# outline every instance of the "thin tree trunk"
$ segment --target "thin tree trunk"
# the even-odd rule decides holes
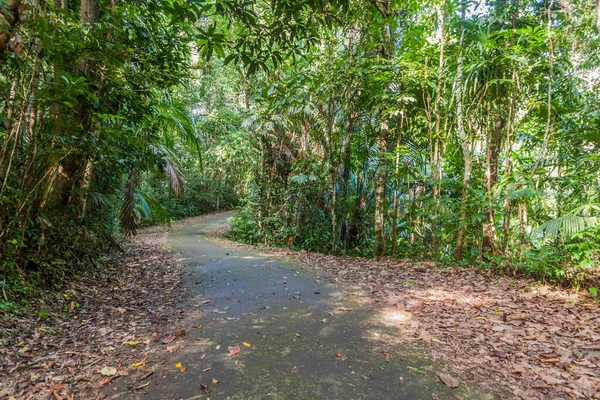
[[[595,2],[596,6],[596,19],[597,17],[596,26],[598,31],[600,34],[600,0],[596,0]]]
[[[439,11],[439,28],[440,50],[438,69],[437,73],[436,96],[434,105],[435,131],[433,154],[432,176],[433,184],[433,194],[434,206],[432,212],[432,253],[435,258],[438,252],[438,210],[440,206],[441,187],[440,180],[440,159],[441,121],[442,117],[440,111],[440,106],[442,94],[443,80],[443,74],[445,50],[445,21],[446,17],[447,1],[444,0],[441,8]]]
[[[22,189],[27,188],[35,161],[37,150],[37,139],[36,125],[38,121],[38,100],[37,96],[39,85],[42,62],[38,52],[34,61],[32,74],[30,96],[29,95],[30,106],[29,115],[27,123],[28,142],[29,142],[25,163],[25,169],[22,182]]]
[[[385,231],[386,193],[387,163],[384,155],[387,148],[387,139],[389,131],[387,116],[383,115],[380,128],[378,141],[379,149],[378,166],[376,178],[376,186],[375,195],[376,199],[375,210],[375,222],[374,253],[376,257],[382,256],[385,252]],[[387,0],[382,3],[381,9],[377,6],[379,11],[386,21],[383,25],[383,42],[381,46],[381,56],[384,61],[389,62],[393,55],[393,44],[392,29],[388,19],[392,17],[391,10],[391,2]]]
[[[515,117],[514,115],[516,90],[513,84],[511,90],[509,108],[509,114],[507,132],[507,149],[505,159],[505,174],[510,175],[512,172],[512,156],[514,137],[514,123]],[[507,198],[505,198],[504,203],[503,229],[502,240],[502,253],[504,253],[507,249],[510,237],[510,226],[512,207],[512,202]],[[513,82],[516,78],[517,70],[513,70]]]
[[[456,92],[457,102],[457,127],[458,135],[461,141],[464,160],[463,187],[461,198],[460,213],[460,225],[454,255],[456,260],[461,260],[466,232],[467,224],[466,217],[469,189],[471,177],[472,163],[472,150],[470,141],[467,137],[464,126],[463,97],[463,51],[465,28],[464,22],[466,11],[466,5],[463,3],[461,11],[461,34],[459,44],[459,53],[457,63]]]
[[[337,178],[337,172],[333,165],[330,165],[330,176],[332,188],[332,207],[331,211],[332,221],[332,251],[334,255],[337,254],[338,248],[339,229],[338,224],[338,201]]]
[[[507,131],[507,150],[505,158],[505,174],[509,176],[512,172],[512,155],[514,138],[515,122],[515,111],[516,95],[517,89],[516,87],[517,71],[514,67],[512,74],[512,79],[509,104],[509,113]],[[511,215],[513,207],[513,202],[505,197],[504,204],[503,226],[502,253],[505,253],[510,240],[510,233]],[[518,12],[519,0],[514,0],[513,3],[512,28],[513,32],[512,37],[513,41],[515,38],[516,24],[518,16]]]
[[[499,114],[494,120],[493,126],[488,129],[488,140],[486,154],[486,174],[487,204],[485,212],[486,216],[486,220],[483,225],[482,248],[482,254],[490,252],[495,253],[496,249],[496,241],[495,214],[493,202],[493,191],[498,179],[498,163],[501,146],[502,134],[506,120]]]
[[[540,155],[536,161],[533,169],[531,172],[531,177],[535,176],[537,170],[540,164],[546,157],[550,134],[552,129],[552,95],[553,73],[553,51],[552,28],[552,16],[551,11],[555,0],[551,0],[547,10],[547,32],[549,51],[548,59],[549,65],[549,72],[547,94],[547,115],[545,131]],[[540,176],[538,173],[536,183],[536,188],[538,188],[540,180]]]
[[[388,129],[382,127],[380,135],[381,135],[379,146],[380,150],[380,160],[377,171],[376,178],[376,186],[375,195],[376,199],[375,212],[375,242],[374,253],[376,257],[382,256],[385,252],[385,232],[386,180],[387,175],[385,169],[386,168],[383,153],[385,151],[386,143],[384,136]],[[385,121],[382,125],[386,125]]]
[[[400,149],[403,129],[404,117],[405,116],[401,115],[400,128],[397,134],[396,148],[395,171],[395,185],[394,192],[393,215],[392,238],[392,255],[395,255],[397,250],[397,232],[398,218],[399,200],[398,198],[400,190]]]
[[[261,157],[260,168],[260,181],[258,193],[258,218],[259,234],[261,237],[264,236],[264,199],[265,175],[265,161],[266,163],[265,154],[265,146],[263,138],[257,138],[260,142]]]
[[[6,117],[5,130],[6,133],[10,132],[12,127],[14,108],[14,104],[16,95],[16,91],[18,82],[18,77],[16,74],[13,79],[11,84],[11,88],[9,93],[9,97],[7,105]],[[4,147],[6,148],[8,145],[9,136],[7,135],[5,138],[5,143]]]

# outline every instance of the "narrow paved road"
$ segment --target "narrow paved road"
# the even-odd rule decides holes
[[[437,379],[435,371],[440,367],[416,350],[403,343],[399,329],[376,323],[376,312],[363,310],[339,287],[325,282],[300,266],[263,257],[225,245],[207,237],[207,233],[226,222],[227,215],[172,232],[167,239],[168,244],[180,253],[187,268],[186,281],[193,296],[188,307],[183,344],[172,343],[172,352],[160,356],[168,361],[155,373],[150,385],[135,395],[130,393],[126,398],[134,396],[145,399],[379,399],[416,399],[493,398],[475,387],[462,385],[457,389],[449,389]],[[230,345],[240,345],[240,353],[233,356],[227,353]],[[187,369],[184,374],[174,366],[178,363]]]

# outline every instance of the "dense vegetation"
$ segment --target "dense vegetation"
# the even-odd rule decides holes
[[[592,5],[586,2],[526,1],[482,3],[443,2],[401,2],[377,1],[354,3],[339,26],[323,32],[315,50],[261,78],[246,127],[254,133],[260,158],[233,236],[254,242],[285,244],[316,251],[382,256],[432,257],[445,262],[482,263],[510,273],[526,272],[543,279],[577,285],[598,271],[598,234],[599,188],[598,39]]]
[[[557,283],[598,286],[600,187],[599,40],[593,4],[582,0],[498,0],[491,2],[369,0],[236,1],[0,0],[0,258],[4,308],[40,285],[56,285],[72,274],[96,265],[107,248],[119,246],[113,237],[134,233],[140,223],[158,222],[242,204],[231,234],[236,238],[253,243],[282,245],[337,254],[428,258],[494,267],[508,273],[525,272]]]

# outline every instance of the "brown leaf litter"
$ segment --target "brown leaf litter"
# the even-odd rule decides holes
[[[220,239],[231,245],[298,262],[304,267],[328,278],[331,282],[340,284],[348,296],[355,296],[364,304],[363,308],[375,310],[388,317],[398,329],[398,338],[420,344],[433,358],[448,363],[456,372],[461,381],[472,381],[496,391],[502,398],[516,399],[580,398],[585,399],[600,399],[600,305],[582,294],[567,290],[545,286],[523,278],[497,277],[490,273],[472,268],[449,267],[438,265],[434,262],[412,262],[408,260],[382,259],[378,260],[350,257],[338,257],[286,249],[249,246]],[[450,386],[456,383],[445,376],[443,382]]]
[[[126,252],[111,255],[107,269],[94,278],[84,277],[72,283],[67,295],[70,301],[67,315],[57,306],[52,319],[43,320],[36,317],[0,318],[0,399],[105,399],[101,389],[115,380],[130,374],[140,375],[137,391],[148,385],[144,382],[163,361],[148,358],[148,354],[165,347],[164,343],[181,339],[184,334],[177,326],[177,322],[185,318],[185,312],[175,306],[182,303],[188,294],[181,282],[183,270],[174,255],[164,248],[161,241],[168,229],[165,225],[141,229],[139,235],[123,243]],[[210,215],[173,223],[174,227],[197,223]]]

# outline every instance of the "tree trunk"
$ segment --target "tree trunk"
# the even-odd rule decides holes
[[[98,0],[81,0],[80,17],[80,22],[84,23],[93,24],[97,22],[99,15],[99,9]]]
[[[495,214],[493,202],[493,191],[497,182],[498,174],[498,165],[499,153],[501,148],[502,132],[506,121],[504,117],[500,115],[495,118],[493,126],[488,129],[488,137],[486,155],[486,176],[487,204],[485,212],[486,216],[486,220],[483,225],[482,246],[482,254],[490,252],[495,253],[496,249],[496,241]]]
[[[338,250],[339,226],[338,228],[338,201],[337,178],[337,173],[336,168],[332,165],[330,165],[330,176],[332,188],[332,207],[331,211],[332,223],[332,251],[334,255],[337,254]]]
[[[512,83],[510,91],[509,110],[507,133],[507,147],[505,159],[505,174],[509,176],[512,172],[512,155],[514,139],[515,123],[515,107],[517,90],[514,83],[517,81],[517,71],[515,67],[512,72]],[[510,240],[510,232],[511,216],[513,208],[513,202],[507,198],[504,201],[503,225],[502,244],[502,253],[505,253]],[[515,39],[516,25],[518,16],[519,0],[514,0],[513,3],[512,28],[513,32],[512,37],[513,41]]]
[[[382,256],[385,252],[385,229],[386,193],[387,163],[384,154],[387,148],[387,139],[389,131],[388,121],[382,106],[382,119],[378,139],[379,149],[378,166],[376,178],[376,186],[375,195],[376,199],[375,212],[375,222],[374,253],[376,257]],[[391,1],[385,0],[380,6],[376,6],[384,19],[381,49],[381,57],[386,63],[390,61],[393,55],[393,44],[392,29],[389,20],[392,16],[391,7]]]
[[[395,183],[394,194],[393,213],[392,238],[392,255],[395,255],[397,250],[397,230],[398,220],[399,198],[398,200],[400,189],[400,150],[403,128],[404,116],[401,114],[400,128],[397,134],[396,148],[395,171]]]
[[[596,0],[595,2],[596,6],[596,19],[597,17],[596,26],[597,27],[599,34],[600,32],[600,0]]]
[[[380,154],[379,159],[379,163],[376,176],[376,186],[375,195],[376,199],[375,212],[375,231],[374,256],[379,257],[385,253],[385,219],[386,197],[386,180],[387,176],[386,171],[386,167],[383,153],[385,152],[386,144],[385,138],[387,133],[387,121],[383,121],[381,127],[379,148]]]
[[[531,177],[534,177],[539,166],[545,159],[548,147],[550,134],[552,129],[552,94],[553,72],[553,54],[552,25],[552,15],[551,11],[555,0],[551,0],[547,10],[547,26],[548,48],[549,75],[547,85],[547,115],[545,131],[540,155],[537,159],[531,172]],[[538,173],[536,181],[536,189],[539,187],[540,176]]]
[[[25,170],[23,175],[22,186],[23,190],[27,188],[35,161],[37,150],[37,138],[36,125],[38,121],[38,97],[37,95],[39,87],[42,62],[38,52],[35,59],[33,67],[30,94],[29,98],[30,106],[29,115],[27,125],[28,141],[28,148],[26,153]]]
[[[456,260],[461,260],[466,232],[467,225],[466,216],[469,191],[472,167],[472,150],[470,141],[465,132],[464,123],[463,100],[463,51],[465,28],[464,22],[466,11],[466,5],[463,3],[461,11],[461,34],[459,44],[459,53],[457,63],[456,92],[457,110],[457,127],[458,135],[461,141],[464,160],[463,187],[461,198],[460,213],[460,225],[454,255]]]
[[[440,111],[440,106],[442,94],[443,80],[443,75],[445,43],[445,21],[446,17],[447,1],[445,0],[439,12],[439,28],[440,50],[438,69],[437,73],[436,96],[434,106],[435,128],[433,143],[434,144],[433,153],[432,178],[433,182],[433,196],[434,204],[432,212],[432,253],[435,258],[438,252],[438,210],[440,206],[441,187],[440,178],[440,159],[441,121],[442,117]]]
[[[512,156],[514,137],[514,125],[515,115],[514,117],[516,89],[512,86],[511,90],[509,108],[509,112],[507,132],[507,149],[505,159],[505,174],[510,175],[512,172]],[[510,231],[511,215],[513,203],[507,197],[504,201],[503,227],[502,240],[502,253],[506,252],[510,238]],[[513,70],[513,81],[515,81],[517,73],[516,70]]]
[[[71,204],[79,217],[84,213],[83,209],[85,196],[81,196],[77,192],[91,180],[91,176],[86,176],[91,170],[86,168],[90,161],[79,154],[72,154],[65,159],[62,166],[62,170],[57,181],[60,203],[65,212],[69,212]],[[80,10],[80,23],[85,24],[93,25],[97,22],[99,15],[99,7],[98,0],[82,0]],[[83,102],[78,105],[76,114],[76,120],[83,129],[83,135],[86,135],[92,128],[92,108],[90,104]],[[80,60],[78,67],[80,73],[85,76],[89,77],[93,62],[90,60]]]

